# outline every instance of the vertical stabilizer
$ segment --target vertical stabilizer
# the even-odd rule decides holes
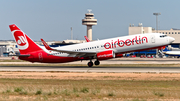
[[[87,42],[90,42],[90,40],[85,36],[84,36]]]
[[[14,24],[11,25],[9,25],[11,31],[13,36],[14,36],[14,38],[17,44],[18,48],[20,52],[20,54],[28,54],[30,52],[38,51],[39,50],[43,50],[33,41],[22,31]]]

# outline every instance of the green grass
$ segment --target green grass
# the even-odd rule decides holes
[[[159,81],[137,80],[131,81],[133,80],[88,80],[84,79],[80,80],[69,80],[47,79],[2,79],[1,77],[0,82],[0,100],[16,100],[16,98],[19,98],[19,100],[28,100],[43,99],[52,101],[65,100],[69,101],[70,100],[75,99],[78,101],[88,100],[93,101],[99,100],[101,101],[105,99],[112,99],[113,101],[117,101],[120,99],[124,99],[124,101],[136,101],[145,101],[142,99],[150,99],[154,100],[161,99],[169,99],[173,98],[176,99],[180,99],[179,94],[180,96],[180,88],[179,83],[180,85],[180,80]]]
[[[35,94],[35,95],[39,95],[42,94],[42,90],[37,90]],[[48,95],[49,95],[49,94],[48,93]]]
[[[115,96],[113,92],[111,93],[109,93],[108,96]]]
[[[84,86],[81,90],[82,93],[88,93],[89,92],[89,88],[85,87]]]
[[[14,92],[21,92],[23,88],[21,87],[16,87],[18,88],[14,88]]]

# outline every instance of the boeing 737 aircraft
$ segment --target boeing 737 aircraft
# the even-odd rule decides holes
[[[20,52],[19,59],[28,61],[32,62],[53,63],[62,63],[75,61],[80,60],[90,60],[90,62],[88,62],[88,66],[91,67],[93,66],[92,58],[97,60],[93,64],[98,65],[100,64],[99,60],[105,60],[114,58],[121,57],[123,53],[145,50],[154,49],[164,46],[165,46],[169,44],[175,40],[174,38],[164,35],[165,34],[156,33],[140,34],[128,36],[119,37],[95,41],[84,43],[70,45],[54,48],[49,47],[43,39],[42,38],[43,45],[44,43],[45,48],[41,47],[38,45],[33,41],[22,31],[14,24],[10,25],[9,26],[11,31],[14,37]]]

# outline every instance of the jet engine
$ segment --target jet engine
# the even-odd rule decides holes
[[[105,51],[97,53],[97,59],[100,60],[104,60],[108,59],[115,58],[115,54],[113,50],[109,50]]]

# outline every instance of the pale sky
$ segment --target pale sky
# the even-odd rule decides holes
[[[159,17],[159,29],[168,30],[172,28],[176,28],[180,29],[180,0],[0,0],[0,40],[13,40],[13,37],[9,29],[9,24],[15,24],[28,35],[32,39],[39,42],[41,37],[46,41],[51,41],[53,40],[60,41],[68,39],[71,39],[71,32],[70,28],[73,27],[73,33],[74,39],[84,40],[84,36],[86,35],[86,26],[82,24],[82,19],[84,19],[86,12],[87,14],[87,9],[91,9],[94,14],[95,19],[97,19],[97,25],[93,26],[93,40],[99,39],[103,39],[128,35],[128,30],[129,24],[133,24],[137,26],[139,23],[143,23],[143,27],[151,27],[156,28],[156,17],[152,14],[156,12],[161,13]]]

